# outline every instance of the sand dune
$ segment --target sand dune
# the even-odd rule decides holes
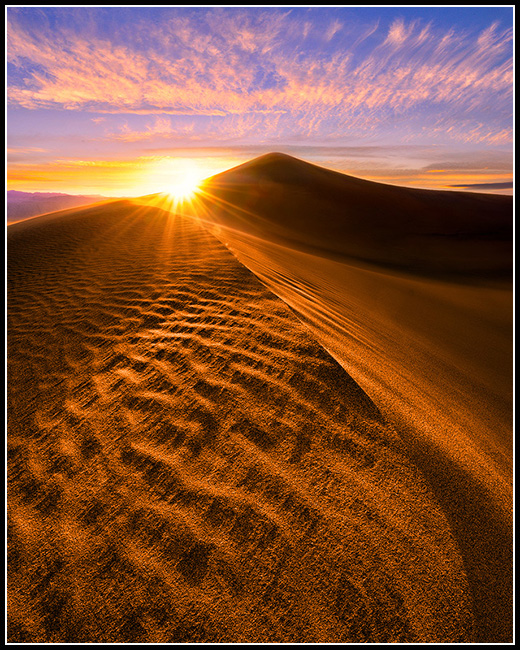
[[[508,638],[511,621],[512,479],[512,203],[510,197],[415,190],[372,183],[325,170],[281,154],[269,154],[209,180],[197,208],[217,236],[275,293],[291,306],[314,335],[368,394],[388,420],[396,425],[410,455],[428,481],[444,509],[460,548],[473,595],[478,639]],[[253,212],[242,199],[251,194],[256,196]]]
[[[127,200],[49,215],[8,227],[9,279],[8,424],[9,641],[18,642],[456,642],[509,640],[511,632],[508,520],[510,456],[505,419],[508,401],[504,393],[507,328],[500,314],[511,305],[502,278],[506,264],[489,255],[484,264],[495,286],[456,285],[450,305],[463,296],[464,309],[478,321],[476,337],[500,343],[475,366],[468,365],[465,345],[448,335],[453,325],[435,257],[428,258],[417,279],[350,266],[336,257],[345,251],[311,254],[305,228],[295,231],[290,248],[284,235],[257,224],[244,226],[213,205],[211,232],[195,219]],[[484,415],[470,422],[467,412],[477,400],[469,397],[476,376],[479,401],[494,387],[494,410],[487,418],[500,429],[486,428]],[[392,312],[401,302],[427,310],[428,327],[421,331],[411,316],[398,334]],[[404,349],[442,359],[443,367],[425,374],[420,355],[409,368],[401,358]],[[425,413],[439,421],[439,433],[419,427]],[[453,401],[466,419],[451,433]],[[213,193],[226,192],[224,174],[206,188]],[[443,316],[436,327],[430,318],[436,296]],[[408,389],[410,418],[398,419]],[[360,258],[378,252],[359,242]],[[277,229],[293,227],[279,212]],[[209,220],[208,206],[198,205],[198,214]],[[247,173],[261,176],[262,160]],[[269,171],[289,188],[290,182],[277,171]],[[491,541],[497,546],[493,567],[489,554]],[[464,275],[464,266],[454,262],[454,274]],[[421,434],[414,445],[408,427]],[[235,172],[229,172],[235,193],[238,185]],[[444,404],[450,383],[455,395]]]

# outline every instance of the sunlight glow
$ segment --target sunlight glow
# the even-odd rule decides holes
[[[169,190],[169,194],[178,201],[183,201],[192,198],[197,189],[202,178],[197,175],[187,171],[185,175],[173,182]]]
[[[207,175],[199,167],[193,160],[184,159],[178,163],[176,160],[176,169],[172,169],[172,176],[169,182],[169,186],[166,190],[175,204],[182,203],[193,199],[201,183]]]

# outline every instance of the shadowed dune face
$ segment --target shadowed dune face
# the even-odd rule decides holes
[[[456,276],[472,282],[506,277],[511,279],[512,233],[512,197],[451,191],[436,191],[399,187],[364,180],[328,170],[283,154],[268,154],[238,167],[213,177],[204,184],[199,209],[211,222],[264,239],[337,259],[369,262],[379,267],[399,269],[430,277],[452,278]]]
[[[397,434],[364,391],[314,339],[287,306],[241,265],[217,239],[191,220],[124,201],[9,226],[8,456],[9,460],[9,640],[13,642],[462,642],[474,639],[471,596],[464,567],[447,518]]]

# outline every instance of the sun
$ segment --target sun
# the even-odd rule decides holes
[[[178,178],[174,180],[170,186],[168,193],[175,199],[179,201],[184,201],[193,197],[197,190],[202,177],[188,170]]]
[[[174,203],[178,204],[191,201],[195,196],[202,182],[206,176],[193,160],[184,160],[181,167],[180,165],[172,174],[167,192]]]

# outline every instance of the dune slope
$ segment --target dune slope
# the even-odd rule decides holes
[[[8,493],[8,639],[13,642],[316,642],[472,641],[475,635],[471,588],[451,525],[427,481],[408,456],[407,447],[363,389],[314,339],[290,309],[195,221],[122,200],[108,205],[46,216],[9,227]]]
[[[398,429],[411,459],[426,477],[448,519],[460,547],[471,590],[476,621],[476,638],[481,641],[511,640],[512,611],[512,288],[512,197],[417,190],[383,185],[332,172],[281,154],[269,154],[208,180],[195,209],[232,252],[289,306]]]

